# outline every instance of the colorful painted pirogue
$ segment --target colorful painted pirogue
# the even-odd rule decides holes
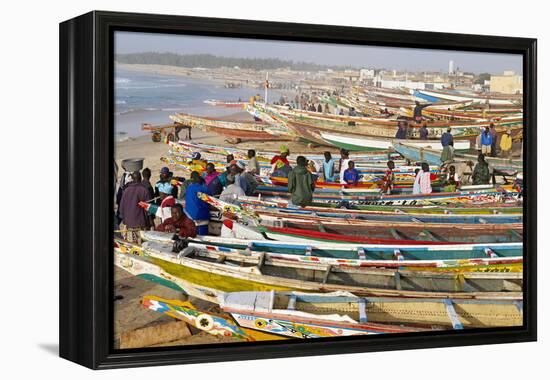
[[[422,240],[468,242],[477,242],[482,243],[518,241],[522,240],[523,223],[511,223],[491,224],[483,223],[483,215],[479,216],[478,223],[423,223],[418,219],[409,222],[391,223],[387,221],[369,221],[361,220],[351,210],[348,218],[339,218],[321,217],[315,214],[305,215],[294,215],[290,213],[284,213],[270,212],[271,208],[260,210],[225,202],[206,194],[200,193],[199,197],[219,210],[224,214],[253,224],[267,227],[288,228],[299,228],[305,230],[318,230],[322,232],[360,236],[367,235],[372,238],[387,239],[394,239],[389,244],[398,244],[408,240]],[[482,223],[484,228],[479,228]]]
[[[245,140],[289,140],[290,138],[286,130],[278,128],[264,122],[228,121],[207,117],[195,116],[181,113],[170,116],[171,120],[186,126],[199,128],[225,136],[239,138]]]
[[[420,206],[394,206],[358,205],[351,208],[338,208],[334,205],[328,205],[321,203],[312,206],[307,206],[299,209],[301,210],[314,212],[323,211],[337,212],[352,215],[365,213],[368,214],[400,214],[415,215],[438,214],[461,215],[499,215],[503,214],[512,215],[520,215],[524,212],[521,203],[500,203],[476,205],[456,204],[458,205],[450,204],[442,206],[434,205]],[[242,196],[235,200],[239,205],[249,205],[253,207],[268,208],[288,208],[289,204],[288,199],[268,199],[257,197],[253,197]]]
[[[289,297],[297,296],[294,310],[323,315],[336,313],[346,315],[358,321],[362,320],[363,302],[366,319],[370,322],[394,324],[405,324],[421,326],[434,326],[461,328],[519,326],[523,323],[522,310],[522,293],[510,293],[504,298],[501,294],[489,293],[472,298],[463,298],[449,297],[437,299],[431,298],[369,297],[363,298],[344,292],[333,294],[306,294],[288,293],[289,289],[279,285],[278,289],[266,287],[252,291],[275,291],[275,295],[285,297],[281,299],[283,306],[277,308],[284,309],[289,305]],[[227,283],[218,282],[215,273],[210,279],[197,284],[170,273],[161,267],[138,256],[126,254],[115,250],[115,265],[136,276],[168,286],[179,289],[189,295],[214,303],[220,303],[220,297],[227,292],[218,288],[228,288]],[[248,288],[254,287],[261,288],[262,285],[248,284]],[[494,300],[491,296],[500,297]],[[237,288],[236,284],[231,288]]]
[[[206,313],[196,309],[190,302],[185,302],[177,300],[166,300],[159,297],[148,295],[150,296],[144,296],[141,303],[146,308],[156,312],[162,313],[177,319],[182,320],[195,327],[212,335],[235,338],[240,340],[253,341],[255,340],[229,319],[222,316],[215,315],[210,313]]]
[[[225,293],[219,301],[223,306],[223,310],[230,314],[240,326],[240,328],[229,318],[198,311],[189,303],[152,296],[144,296],[142,304],[151,310],[162,313],[189,323],[204,331],[213,335],[220,335],[248,341],[263,340],[271,340],[275,338],[273,334],[288,338],[313,338],[392,333],[417,332],[426,330],[426,329],[385,324],[358,322],[345,315],[319,315],[289,310],[273,310],[267,315],[267,308],[260,301],[264,293]],[[251,297],[257,298],[255,303],[247,304]],[[263,334],[262,339],[257,339],[259,334]]]
[[[394,146],[395,150],[411,161],[420,162],[426,162],[432,165],[441,165],[441,153],[433,149],[427,148],[420,148],[409,144],[395,143]],[[520,159],[510,159],[493,157],[487,156],[486,159],[490,166],[497,170],[515,172],[523,172],[523,161]],[[465,162],[469,161],[475,164],[479,158],[475,155],[456,153],[454,160],[458,162],[461,161]]]
[[[305,323],[312,323],[318,326],[317,318],[327,318],[333,314],[344,315],[355,323],[346,326],[358,328],[363,325],[367,328],[370,323],[383,321],[388,332],[407,332],[394,325],[392,330],[391,324],[408,324],[459,329],[475,327],[506,326],[518,326],[522,324],[522,304],[513,301],[438,300],[409,299],[406,304],[403,300],[392,298],[362,298],[340,292],[332,294],[306,294],[270,291],[272,292],[247,292],[229,293],[218,296],[221,309],[230,313],[240,325],[266,332],[302,337],[321,337],[328,332],[301,325]],[[333,322],[331,326],[333,336],[348,335],[333,329],[347,325]],[[381,329],[383,326],[369,326]]]
[[[364,120],[359,119],[350,125],[350,121],[336,121],[331,118],[322,118],[322,113],[318,118],[306,117],[297,118],[284,112],[281,108],[255,103],[247,106],[247,111],[262,119],[280,127],[286,126],[293,134],[305,140],[322,145],[328,143],[321,136],[321,132],[332,133],[341,133],[345,130],[345,135],[359,138],[370,137],[386,138],[394,140],[397,129],[397,121],[383,118]],[[437,139],[450,127],[456,142],[462,139],[472,141],[479,135],[480,129],[489,126],[492,122],[485,120],[481,121],[425,121],[429,134],[432,138]],[[493,122],[498,133],[502,134],[509,129],[515,133],[523,128],[523,118],[519,117]],[[418,139],[420,125],[411,125],[408,132],[412,139]],[[373,146],[373,149],[380,149]]]
[[[475,272],[456,273],[452,272],[409,271],[398,268],[387,268],[332,266],[317,263],[293,262],[282,260],[273,261],[259,255],[249,260],[244,260],[224,255],[223,252],[210,251],[208,255],[195,255],[191,258],[185,256],[200,248],[192,247],[181,254],[172,253],[172,245],[146,244],[142,247],[117,240],[118,249],[124,252],[139,252],[145,259],[150,260],[175,275],[181,274],[185,279],[198,284],[210,284],[208,276],[217,274],[227,282],[233,280],[243,280],[260,284],[278,286],[285,285],[289,288],[306,291],[331,291],[344,290],[359,294],[414,297],[431,295],[437,297],[452,294],[474,294],[493,292],[517,292],[522,290],[522,273],[498,272],[493,273]],[[233,260],[239,263],[239,267],[229,264]],[[191,276],[202,279],[198,281],[190,280]],[[176,268],[169,269],[172,265]]]

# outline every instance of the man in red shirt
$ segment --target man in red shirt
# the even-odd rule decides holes
[[[171,207],[171,217],[167,219],[156,228],[157,231],[178,233],[179,237],[194,237],[197,235],[197,231],[195,223],[189,218],[184,214],[181,204],[176,204]]]

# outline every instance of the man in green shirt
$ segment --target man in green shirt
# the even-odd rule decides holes
[[[303,156],[298,156],[296,160],[297,166],[289,173],[288,180],[288,190],[291,195],[291,201],[293,205],[304,207],[312,204],[313,192],[315,188],[315,183],[310,172],[307,170],[307,159]]]

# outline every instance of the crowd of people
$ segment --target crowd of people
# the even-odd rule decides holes
[[[136,240],[140,230],[153,230],[178,233],[181,237],[192,237],[207,234],[210,215],[210,206],[197,195],[202,193],[216,197],[225,202],[233,202],[241,197],[253,195],[259,184],[258,177],[261,173],[255,150],[249,149],[247,162],[236,160],[232,154],[226,155],[226,166],[223,172],[217,171],[214,163],[203,160],[198,152],[193,153],[189,165],[197,169],[192,171],[188,179],[174,176],[168,167],[163,167],[155,184],[151,182],[152,171],[148,168],[130,173],[125,171],[120,179],[116,200],[116,223],[122,231],[127,231],[127,240]],[[272,178],[287,178],[290,197],[290,207],[304,207],[313,204],[313,195],[317,181],[338,183],[344,186],[355,186],[360,182],[363,176],[351,159],[349,151],[341,149],[339,158],[335,159],[329,151],[324,152],[324,157],[321,162],[309,160],[303,155],[297,156],[294,168],[289,161],[290,151],[287,146],[281,145],[279,152],[271,158],[269,174]],[[442,167],[440,178],[431,173],[428,163],[422,163],[420,168],[416,169],[413,186],[413,194],[432,194],[432,181],[439,179],[443,190],[449,192],[459,189],[465,178],[464,174],[468,169],[461,163],[446,161]],[[474,169],[470,168],[472,185],[490,184],[491,172],[484,153],[480,153]],[[384,175],[378,185],[382,194],[391,194],[395,187],[395,163],[389,159]],[[442,144],[452,150],[453,139],[449,129],[442,137]],[[185,201],[183,205],[177,201]]]

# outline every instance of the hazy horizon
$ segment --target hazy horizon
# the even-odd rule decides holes
[[[220,37],[210,37],[132,32],[115,32],[115,54],[154,52],[184,54],[210,54],[223,57],[242,58],[277,58],[285,60],[335,66],[351,66],[357,68],[373,68],[415,72],[428,71],[448,72],[449,60],[454,61],[454,67],[464,72],[500,74],[505,70],[511,70],[522,74],[522,55],[518,54],[485,53],[442,50],[399,48],[401,47],[382,47],[305,42],[281,41]]]

